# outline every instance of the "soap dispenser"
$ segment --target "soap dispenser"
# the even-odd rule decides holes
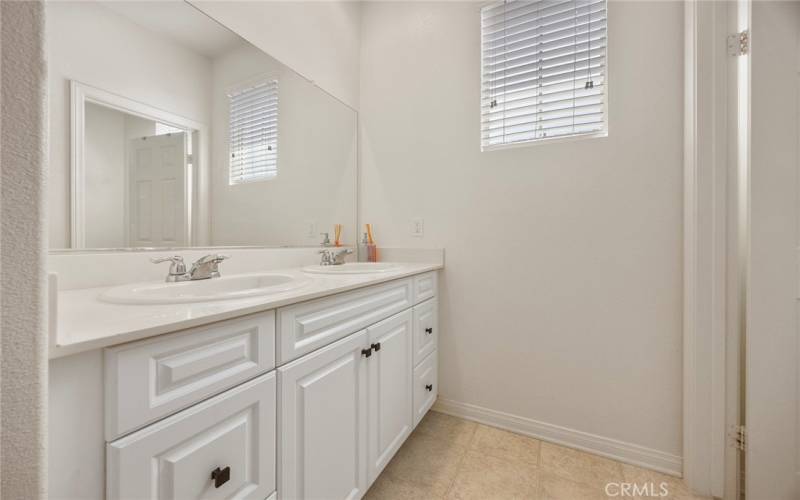
[[[358,246],[358,262],[368,262],[368,247],[369,243],[366,231],[363,235],[362,239]]]

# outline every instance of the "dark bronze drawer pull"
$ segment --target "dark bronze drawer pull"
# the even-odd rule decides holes
[[[217,467],[211,474],[211,478],[214,482],[215,488],[220,488],[224,484],[230,480],[230,467],[228,466],[223,469]]]

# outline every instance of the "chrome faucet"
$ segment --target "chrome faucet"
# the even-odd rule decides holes
[[[320,265],[322,266],[339,265],[343,265],[345,256],[353,253],[353,250],[348,248],[342,248],[344,249],[332,250],[321,250],[319,253],[322,255]]]
[[[200,280],[220,277],[218,264],[229,257],[224,255],[214,254],[210,254],[202,257],[192,264],[191,270],[187,272],[185,263],[182,257],[178,255],[160,258],[152,258],[150,262],[155,263],[171,262],[168,274],[165,280],[167,282],[179,282],[195,280]]]
[[[224,260],[229,258],[229,256],[217,254],[210,254],[202,257],[195,262],[193,264],[189,273],[191,280],[198,280],[214,278],[219,278],[220,276],[218,265]]]

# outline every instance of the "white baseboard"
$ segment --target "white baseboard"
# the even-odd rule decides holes
[[[578,449],[623,462],[679,477],[682,475],[682,457],[633,444],[554,425],[465,403],[439,398],[432,409],[439,412],[463,418],[569,447]]]

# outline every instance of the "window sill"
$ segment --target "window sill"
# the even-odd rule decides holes
[[[522,141],[506,144],[499,144],[487,146],[481,146],[481,152],[489,152],[510,149],[525,148],[540,145],[579,141],[589,139],[599,139],[608,137],[608,130],[604,131],[555,137],[535,139],[526,141]]]

